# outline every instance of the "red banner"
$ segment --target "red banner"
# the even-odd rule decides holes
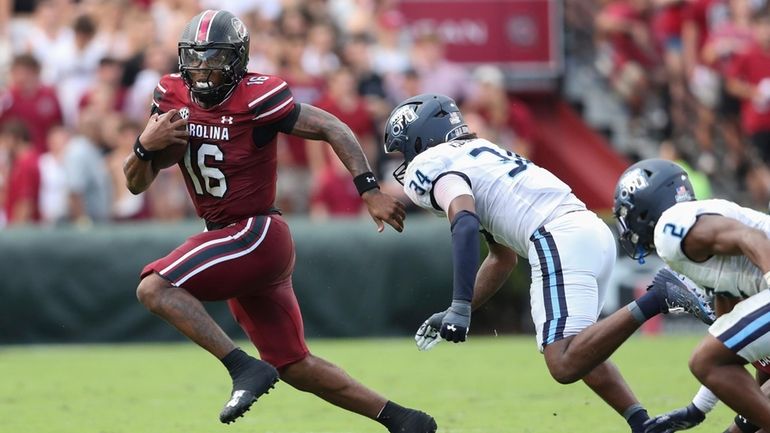
[[[562,72],[562,28],[560,3],[556,0],[402,0],[398,5],[413,35],[436,33],[446,43],[447,57],[451,60],[470,64],[493,63],[515,70],[517,74],[543,78],[556,76]]]

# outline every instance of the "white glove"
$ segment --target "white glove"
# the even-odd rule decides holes
[[[418,329],[415,335],[415,339],[418,350],[423,351],[429,350],[439,343],[443,339],[438,335],[441,328],[443,319],[446,314],[446,310],[445,311],[434,314],[426,320],[423,323]]]

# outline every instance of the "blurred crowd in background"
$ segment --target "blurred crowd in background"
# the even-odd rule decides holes
[[[444,93],[458,100],[471,130],[526,157],[537,144],[538,134],[526,103],[507,90],[506,72],[493,65],[469,67],[448,60],[439,34],[409,32],[394,0],[0,0],[0,227],[24,223],[89,225],[109,221],[144,220],[176,220],[195,216],[179,170],[163,170],[148,192],[134,197],[126,188],[121,165],[147,120],[152,92],[162,74],[177,72],[177,39],[185,23],[206,8],[223,8],[241,17],[251,34],[249,71],[277,75],[289,83],[297,102],[314,104],[336,115],[354,131],[387,192],[404,197],[390,173],[401,161],[383,153],[381,143],[382,124],[393,106],[402,99],[423,92]],[[623,105],[631,132],[649,138],[651,152],[692,165],[694,176],[701,176],[705,197],[710,179],[731,177],[755,205],[766,206],[770,195],[770,41],[770,17],[764,0],[565,0],[568,57],[586,58]],[[364,209],[349,175],[327,145],[279,135],[278,207],[288,214],[304,214],[316,218],[361,215]],[[623,150],[631,159],[650,156],[639,149]]]
[[[568,27],[579,40],[590,41],[591,48],[583,52],[590,56],[593,67],[623,104],[628,117],[629,142],[638,137],[641,146],[625,148],[629,158],[659,156],[680,161],[706,186],[703,195],[709,196],[708,181],[733,184],[730,198],[766,210],[770,192],[770,172],[767,165],[770,160],[770,14],[765,0],[566,0]]]
[[[396,102],[421,92],[441,92],[462,101],[470,124],[482,134],[526,155],[532,135],[526,108],[507,100],[503,72],[493,67],[466,68],[445,60],[442,42],[435,34],[410,35],[403,31],[404,19],[390,0],[237,0],[227,1],[203,0],[54,0],[22,1],[0,0],[0,72],[0,202],[5,213],[0,226],[31,222],[47,224],[66,223],[84,224],[141,219],[173,220],[194,216],[179,170],[163,170],[148,192],[135,197],[126,190],[121,165],[147,120],[152,92],[162,74],[177,72],[177,41],[185,23],[205,8],[224,8],[241,17],[251,33],[249,71],[281,76],[290,85],[296,101],[317,105],[336,115],[352,128],[388,192],[402,195],[390,172],[401,162],[384,155],[381,146],[382,124]],[[348,173],[326,145],[281,135],[279,141],[278,206],[287,214],[309,214],[314,217],[361,215],[362,204]]]

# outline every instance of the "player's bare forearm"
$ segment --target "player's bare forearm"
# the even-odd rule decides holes
[[[354,176],[371,171],[369,164],[358,141],[350,128],[335,116],[319,108],[306,104],[302,104],[298,118],[290,134],[313,140],[322,140],[328,142],[350,173]]]
[[[138,194],[146,190],[154,180],[157,175],[158,171],[153,168],[151,161],[145,161],[141,160],[132,153],[126,159],[124,163],[123,169],[126,180],[126,185],[129,191],[133,194]]]
[[[474,310],[484,304],[499,290],[510,274],[517,262],[517,255],[509,249],[500,245],[492,244],[489,246],[490,252],[482,263],[477,274],[474,286],[474,293],[472,303],[472,309]]]
[[[138,138],[138,142],[146,151],[151,152],[161,151],[171,145],[188,145],[189,133],[187,129],[187,120],[178,115],[178,110],[172,109],[162,114],[155,113],[150,116],[144,129]],[[134,194],[138,194],[146,190],[155,178],[159,170],[154,167],[151,161],[144,161],[138,158],[135,153],[131,153],[124,162],[124,172],[127,182],[127,188]]]
[[[734,219],[716,215],[702,215],[684,239],[684,251],[692,260],[703,261],[714,255],[744,255],[764,273],[770,272],[770,240],[763,231],[752,228]]]

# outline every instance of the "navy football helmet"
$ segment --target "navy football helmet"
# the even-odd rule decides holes
[[[186,85],[197,100],[209,106],[221,103],[232,91],[246,73],[249,56],[249,34],[242,21],[229,12],[222,10],[207,10],[195,16],[184,28],[178,44],[179,70]],[[212,79],[212,73],[220,70],[222,78],[215,83]]]
[[[405,100],[392,111],[385,125],[384,140],[384,147],[386,152],[401,152],[406,160],[393,173],[396,180],[403,184],[403,179],[407,166],[416,155],[433,146],[456,139],[472,136],[454,100],[447,96],[436,94],[421,94]]]
[[[630,166],[621,176],[616,186],[614,200],[613,212],[618,224],[620,243],[626,253],[634,259],[640,260],[654,250],[654,228],[662,213],[676,203],[695,200],[694,190],[684,169],[676,163],[661,159],[646,159]]]

